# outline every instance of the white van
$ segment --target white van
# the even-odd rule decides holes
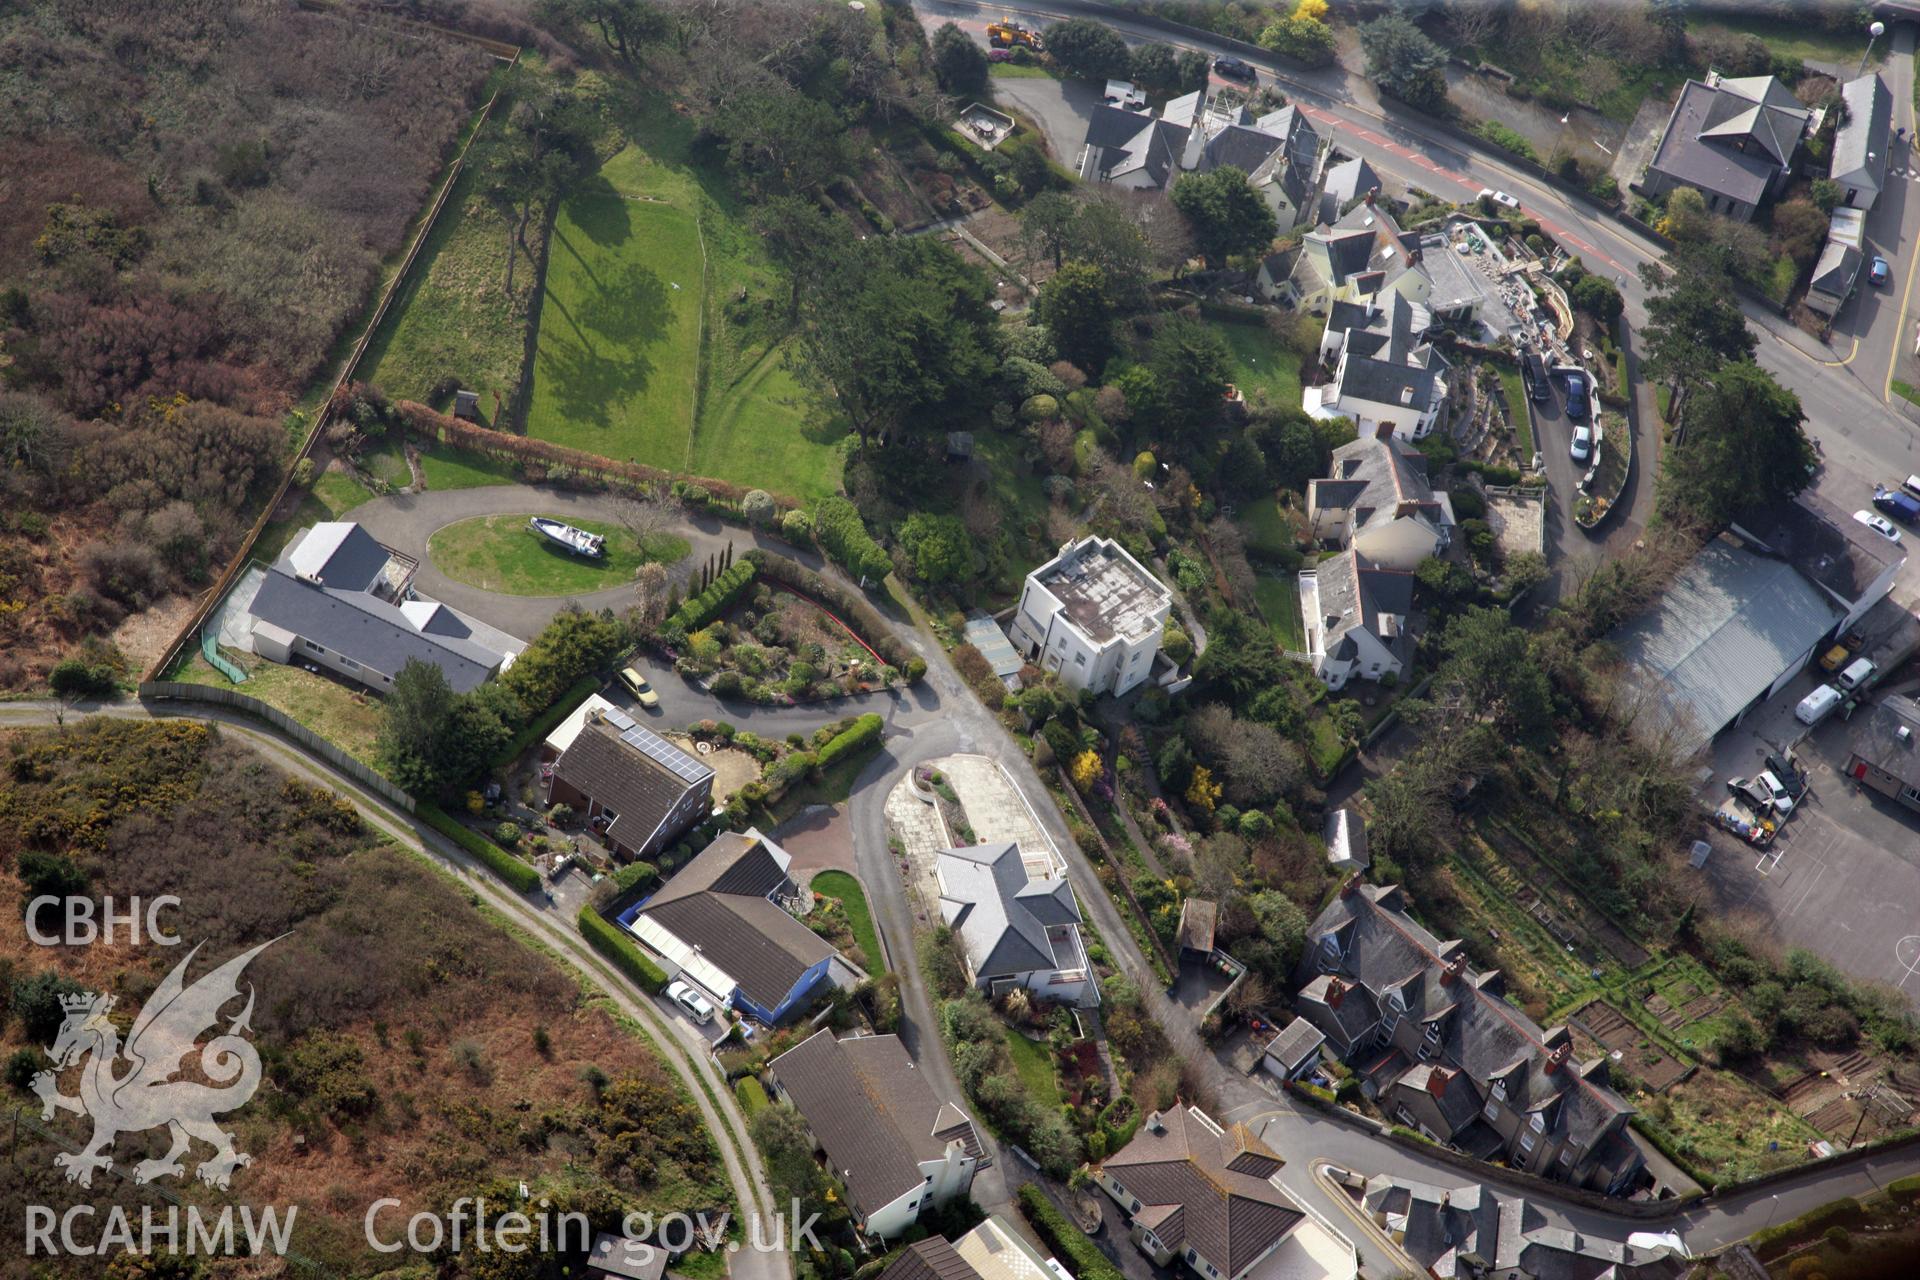
[[[1843,695],[1833,685],[1822,685],[1804,697],[1796,707],[1795,716],[1801,722],[1810,726],[1819,724],[1842,700]]]
[[[1920,498],[1920,475],[1910,474],[1902,484],[1902,489],[1916,498]]]
[[[1837,677],[1837,684],[1841,690],[1851,692],[1861,687],[1873,677],[1876,671],[1875,663],[1864,657],[1855,660],[1845,667]]]

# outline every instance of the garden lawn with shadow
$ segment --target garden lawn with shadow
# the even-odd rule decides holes
[[[684,471],[688,463],[700,362],[704,261],[695,214],[672,204],[628,198],[601,179],[564,201],[551,235],[527,429],[530,436],[613,459]]]
[[[875,975],[885,970],[885,957],[863,888],[854,876],[844,871],[828,870],[817,873],[809,885],[813,891],[826,897],[839,899],[855,940],[867,956],[869,972]]]
[[[608,522],[576,520],[567,523],[607,538],[605,556],[593,561],[566,551],[530,529],[527,513],[476,517],[450,524],[434,532],[428,540],[428,558],[447,577],[490,591],[523,596],[558,596],[589,593],[628,584],[639,567],[648,562],[676,563],[691,551],[688,542],[671,534],[653,535],[643,547],[626,529]]]

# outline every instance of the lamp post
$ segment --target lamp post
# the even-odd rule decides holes
[[[1856,78],[1864,73],[1865,65],[1871,54],[1874,42],[1885,32],[1885,23],[1876,20],[1870,24],[1868,29],[1870,38],[1856,73]]]

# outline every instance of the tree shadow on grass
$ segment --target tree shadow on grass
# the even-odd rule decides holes
[[[594,281],[599,288],[571,307],[550,292],[545,304],[552,310],[543,318],[535,376],[546,380],[557,410],[569,420],[604,427],[612,425],[612,408],[643,396],[658,368],[650,350],[666,336],[672,319],[670,290],[666,281],[649,267],[622,263]],[[563,237],[555,236],[564,251],[573,251]]]
[[[628,202],[602,175],[594,174],[576,187],[567,202],[569,219],[596,245],[609,248],[624,243],[632,233]]]

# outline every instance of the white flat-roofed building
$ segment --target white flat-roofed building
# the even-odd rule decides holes
[[[1122,695],[1148,679],[1171,608],[1171,592],[1114,540],[1088,536],[1065,545],[1060,554],[1028,575],[1010,629],[1010,638],[1026,659],[1056,674],[1071,688]]]

